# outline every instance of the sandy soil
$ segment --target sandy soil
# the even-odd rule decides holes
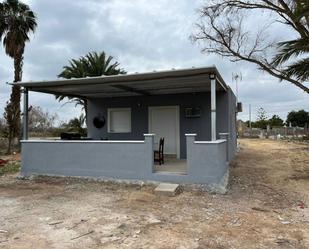
[[[233,248],[309,248],[309,146],[279,141],[255,140],[240,140],[241,150],[231,167],[231,180],[229,192],[225,195],[214,195],[196,190],[187,190],[175,197],[158,196],[153,193],[153,186],[124,185],[56,178],[40,178],[30,181],[16,179],[15,175],[0,176],[0,248],[198,248],[214,248],[218,249]]]

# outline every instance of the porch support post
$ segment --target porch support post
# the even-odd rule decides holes
[[[229,137],[229,133],[219,133],[220,140],[221,139],[227,140],[226,141],[226,145],[227,157],[227,161],[229,161],[230,157],[229,152],[230,154],[229,149],[229,143],[230,145],[229,139],[230,141]]]
[[[216,75],[214,74],[210,74],[211,88],[211,140],[214,141],[217,139],[216,134]]]
[[[28,140],[28,104],[29,106],[28,99],[28,90],[27,88],[23,88],[23,140]]]

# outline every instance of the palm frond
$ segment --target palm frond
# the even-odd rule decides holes
[[[297,61],[296,63],[289,65],[285,71],[283,72],[285,72],[287,76],[292,77],[292,76],[296,78],[296,79],[304,82],[309,80],[309,58],[308,58]]]
[[[26,42],[29,41],[29,33],[34,32],[37,26],[36,17],[35,13],[29,8],[29,6],[16,0],[6,0],[0,4],[0,39],[3,39],[3,44],[5,48],[6,53],[11,57],[15,57],[17,53],[23,52],[24,47]]]
[[[58,76],[58,77],[67,79],[76,78],[92,77],[106,75],[113,75],[124,74],[127,72],[118,66],[121,65],[116,61],[112,62],[114,58],[111,56],[107,56],[104,51],[99,53],[95,52],[90,52],[84,56],[77,59],[72,59],[69,61],[69,65],[63,67],[62,72]],[[84,110],[86,107],[85,100],[77,98],[68,97],[70,103],[74,102],[78,105],[82,105]],[[67,97],[65,96],[56,96],[57,101],[61,101]]]
[[[298,39],[279,43],[278,46],[279,44],[280,49],[278,53],[275,57],[273,61],[273,65],[277,66],[284,63],[290,59],[292,57],[296,57],[302,54],[308,53],[309,51],[309,39],[300,38]]]
[[[293,14],[294,14],[296,20],[299,20],[303,18],[304,17],[308,17],[309,15],[309,1],[307,0],[298,0],[300,1],[295,1],[296,3]]]
[[[63,67],[63,71],[57,76],[68,79],[73,78],[92,77],[104,75],[112,75],[123,74],[127,73],[122,69],[118,67],[121,65],[117,62],[112,63],[113,59],[113,56],[108,56],[103,52],[99,53],[95,52],[91,52],[86,55],[78,59],[73,59],[69,61],[69,65]]]

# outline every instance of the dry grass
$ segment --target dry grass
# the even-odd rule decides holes
[[[4,165],[5,166],[0,166],[0,176],[4,175],[5,174],[11,174],[18,173],[20,170],[20,163],[18,162],[10,162]]]
[[[31,181],[17,180],[12,174],[0,178],[0,232],[0,248],[200,248],[214,248],[218,249],[237,248],[309,248],[309,184],[308,180],[309,152],[306,145],[278,141],[258,140],[241,140],[241,150],[231,167],[231,180],[229,192],[225,195],[213,195],[199,191],[187,190],[177,197],[156,196],[153,192],[153,186],[124,185],[93,182],[62,178],[41,178]]]

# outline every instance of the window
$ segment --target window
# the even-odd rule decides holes
[[[131,109],[129,108],[110,108],[112,109],[108,109],[108,132],[111,133],[130,133],[131,131]]]

